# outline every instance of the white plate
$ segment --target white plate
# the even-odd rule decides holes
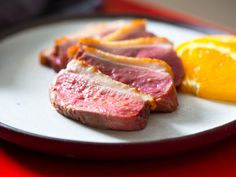
[[[178,110],[172,113],[164,114],[159,113],[151,114],[146,129],[139,131],[129,132],[102,130],[87,127],[64,117],[55,111],[50,103],[48,93],[48,88],[56,73],[50,69],[39,64],[38,59],[38,54],[42,49],[52,45],[53,39],[68,34],[72,33],[89,23],[104,21],[112,21],[115,19],[101,17],[99,18],[85,18],[65,20],[60,21],[49,24],[40,25],[26,29],[11,35],[3,39],[0,44],[0,122],[3,127],[8,127],[8,130],[14,131],[35,137],[39,137],[58,141],[70,141],[78,143],[112,144],[113,145],[151,142],[155,142],[195,135],[235,121],[236,115],[236,104],[203,99],[195,97],[190,95],[178,94],[179,104]],[[147,26],[148,30],[158,35],[167,37],[177,45],[182,42],[203,35],[203,33],[185,27],[159,21],[149,20]],[[3,138],[8,139],[4,134]],[[126,21],[131,18],[125,18]]]

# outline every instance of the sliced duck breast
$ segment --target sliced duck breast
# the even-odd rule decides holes
[[[84,62],[77,60],[73,60],[68,65],[66,69],[61,70],[58,74],[50,89],[50,98],[51,102],[58,112],[68,117],[90,126],[103,129],[124,130],[138,130],[144,128],[146,125],[150,110],[150,105],[152,105],[153,99],[151,96],[142,93],[122,83],[115,81],[108,76],[101,73],[94,67],[89,66]]]
[[[167,112],[172,112],[177,108],[178,104],[175,87],[173,83],[172,71],[168,64],[160,60],[155,60],[148,58],[138,58],[126,57],[110,54],[94,48],[83,46],[83,54],[76,59],[80,60],[85,61],[98,69],[103,73],[109,76],[114,80],[121,82],[137,89],[142,92],[150,95],[154,97],[157,106],[151,109],[154,111]]]
[[[174,82],[176,86],[180,86],[179,85],[182,81],[184,77],[184,71],[182,63],[180,59],[177,55],[172,44],[165,38],[161,37],[148,37],[146,38],[140,38],[131,40],[117,41],[110,41],[98,40],[90,38],[83,38],[79,40],[79,44],[82,45],[87,45],[101,50],[107,52],[118,55],[130,57],[147,58],[160,59],[164,61],[171,66],[172,69],[174,73]]]
[[[57,72],[61,69],[65,68],[70,58],[68,58],[67,53],[68,48],[77,44],[77,40],[83,37],[90,37],[95,39],[114,40],[133,39],[133,38],[149,36],[155,36],[151,33],[146,31],[145,28],[145,20],[141,19],[137,19],[127,23],[123,21],[119,21],[108,23],[99,23],[91,25],[89,25],[83,29],[81,29],[78,33],[71,35],[64,36],[55,40],[54,45],[54,46],[48,48],[40,52],[40,63],[47,66],[52,68]]]

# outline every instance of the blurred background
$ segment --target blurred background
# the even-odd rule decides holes
[[[124,6],[120,7],[119,13],[123,12],[127,14],[126,9],[127,3],[136,5],[129,5],[129,9],[134,9],[128,12],[135,12],[135,7],[137,5],[162,11],[166,9],[165,8],[179,12],[181,14],[185,14],[209,21],[215,23],[220,24],[225,27],[236,30],[236,9],[235,11],[236,4],[236,0],[199,0],[195,1],[185,0],[119,0],[112,1],[113,0],[59,0],[55,1],[51,0],[7,0],[9,1],[0,0],[0,30],[6,30],[11,27],[17,24],[26,22],[34,20],[41,17],[56,15],[60,14],[61,15],[88,14],[100,12],[107,12],[106,10],[109,5],[109,13],[117,12],[117,7],[116,5],[118,1],[120,4],[124,3]],[[136,14],[139,13],[145,14],[145,12],[136,12]]]
[[[134,0],[132,1],[138,2],[142,4],[148,4],[149,6],[158,7],[162,6],[163,7],[187,14],[188,15],[207,20],[207,21],[220,24],[226,27],[236,30],[236,0]]]

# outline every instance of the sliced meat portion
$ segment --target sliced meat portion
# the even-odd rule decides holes
[[[41,51],[40,54],[40,63],[47,66],[52,68],[57,72],[61,69],[65,68],[67,64],[69,61],[67,55],[67,49],[77,43],[77,40],[83,37],[90,37],[98,39],[110,34],[119,29],[126,24],[125,23],[124,21],[115,21],[117,22],[108,23],[104,23],[90,24],[85,27],[78,32],[72,35],[62,36],[64,37],[59,38],[54,41],[54,46],[48,48]]]
[[[77,59],[85,61],[91,65],[96,67],[103,73],[109,76],[115,80],[136,88],[144,93],[149,94],[154,97],[157,106],[151,109],[154,111],[169,112],[174,111],[177,107],[178,104],[177,99],[175,87],[172,80],[172,72],[170,67],[164,62],[158,59],[154,60],[149,58],[140,58],[124,57],[104,52],[91,47],[83,46],[83,54]]]
[[[117,41],[110,41],[98,40],[90,38],[83,38],[78,41],[82,45],[87,45],[101,50],[107,52],[118,55],[131,57],[148,58],[160,59],[164,61],[171,66],[172,69],[174,73],[174,80],[175,86],[179,86],[179,85],[183,79],[184,75],[184,71],[182,63],[180,59],[177,55],[174,49],[172,44],[165,38],[159,37],[149,37],[145,38],[140,38],[131,40]]]
[[[48,66],[52,68],[57,72],[61,69],[65,68],[70,59],[67,55],[67,52],[68,48],[69,48],[77,43],[77,40],[83,37],[89,37],[97,39],[99,39],[103,38],[103,40],[116,40],[131,39],[141,37],[149,36],[153,36],[155,35],[151,33],[146,31],[145,26],[145,20],[141,19],[136,19],[138,20],[134,20],[129,23],[124,23],[123,21],[119,21],[110,23],[102,23],[90,25],[76,34],[68,36],[65,36],[55,40],[54,46],[44,50],[40,53],[40,63],[44,65]]]
[[[103,129],[124,130],[138,130],[144,128],[146,125],[150,110],[149,105],[152,105],[153,100],[151,96],[141,93],[135,89],[116,81],[96,70],[96,68],[89,66],[82,61],[72,60],[68,65],[66,70],[61,70],[56,77],[56,78],[50,89],[50,96],[51,102],[58,112],[68,117],[90,126]]]

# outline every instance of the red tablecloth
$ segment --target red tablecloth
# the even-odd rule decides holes
[[[194,152],[187,152],[184,154],[180,154],[176,156],[152,160],[133,161],[125,162],[112,162],[88,161],[53,157],[23,149],[1,140],[0,143],[0,177],[7,177],[20,176],[25,177],[74,176],[84,176],[88,177],[93,176],[132,176],[149,176],[147,177],[156,176],[189,176],[193,177],[212,176],[217,176],[236,177],[236,135],[221,142],[199,150]],[[216,27],[216,25],[210,24],[201,20],[191,18],[171,11],[165,10],[163,8],[157,9],[144,7],[133,3],[121,1],[112,1],[106,0],[104,5],[101,10],[107,12],[118,13],[122,12],[149,14],[149,15],[158,16],[179,21],[183,21],[187,23],[192,23]]]
[[[212,176],[227,177],[236,177],[236,136],[235,136],[222,142],[200,150],[166,158],[152,160],[148,160],[124,162],[111,162],[89,161],[52,157],[41,154],[28,151],[0,141],[0,176],[3,177],[31,177],[72,176],[83,176],[87,177],[96,176],[113,177],[124,176],[150,177],[159,176],[164,177],[168,176],[206,177]]]

